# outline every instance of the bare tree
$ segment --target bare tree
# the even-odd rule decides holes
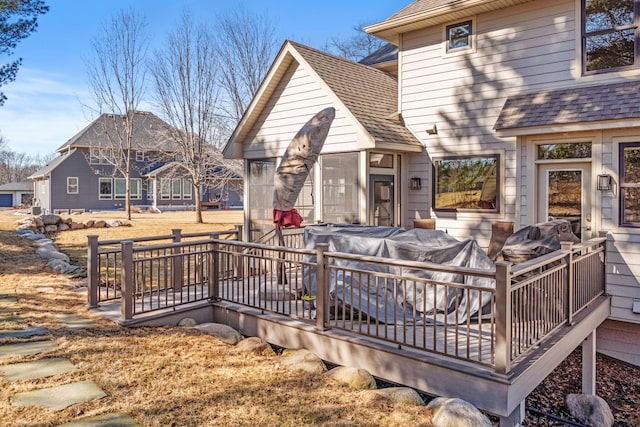
[[[108,129],[103,130],[104,135],[110,136],[103,147],[108,155],[103,156],[103,161],[113,166],[113,175],[125,178],[125,210],[127,219],[131,219],[131,188],[132,158],[135,141],[133,135],[135,113],[144,97],[146,89],[146,56],[149,44],[146,20],[132,10],[122,10],[104,24],[99,35],[92,41],[93,57],[87,61],[88,79],[98,113],[108,112],[112,121],[106,121]]]
[[[9,148],[6,140],[0,135],[0,184],[4,184],[8,183],[26,181],[28,177],[38,169],[46,164],[53,156],[53,154],[43,156],[39,155],[34,156],[30,156],[24,153],[19,153],[14,151]]]
[[[364,29],[370,23],[360,23],[352,28],[356,33],[351,37],[347,39],[332,38],[325,46],[325,50],[338,56],[354,61],[359,61],[373,53],[386,44],[384,40],[378,38],[365,32]]]
[[[175,176],[182,174],[192,184],[196,203],[196,223],[202,223],[202,200],[201,189],[206,185],[217,185],[209,179],[214,173],[221,178],[228,173],[225,161],[211,142],[218,140],[222,128],[220,115],[216,113],[220,107],[220,87],[218,83],[219,66],[214,37],[207,27],[195,24],[189,12],[185,10],[178,25],[168,36],[163,50],[156,51],[150,63],[150,70],[154,80],[157,101],[166,121],[170,124],[167,130],[182,160],[168,171]]]
[[[239,121],[252,98],[258,89],[276,54],[279,46],[275,27],[267,14],[252,13],[243,8],[239,8],[227,14],[219,16],[217,21],[218,47],[218,54],[221,65],[220,82],[224,89],[229,102],[226,114],[234,119],[233,127]]]

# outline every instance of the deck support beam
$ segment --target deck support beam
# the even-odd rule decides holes
[[[521,422],[525,419],[525,401],[523,401],[506,417],[500,417],[499,427],[516,427],[521,426]]]
[[[582,393],[588,395],[596,395],[596,330],[594,329],[585,339],[582,344]]]

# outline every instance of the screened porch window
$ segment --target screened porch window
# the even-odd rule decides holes
[[[273,229],[273,201],[274,185],[275,163],[274,159],[249,160],[248,195],[249,204],[250,234],[250,238],[253,242],[267,232],[269,228]]]
[[[452,211],[480,211],[499,212],[499,190],[500,186],[499,165],[499,155],[488,155],[486,156],[463,156],[448,157],[434,160],[434,196],[433,205],[435,210]]]
[[[358,158],[358,153],[340,153],[321,156],[322,191],[323,196],[322,201],[322,221],[329,223],[339,223],[346,224],[358,222],[360,207],[359,203]]]
[[[620,222],[622,226],[631,227],[640,227],[640,142],[636,143],[620,144]]]

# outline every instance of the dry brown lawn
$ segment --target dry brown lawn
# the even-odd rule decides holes
[[[277,358],[239,353],[233,347],[191,328],[171,327],[147,328],[122,328],[88,311],[85,291],[74,291],[72,280],[54,273],[34,252],[34,247],[14,233],[16,217],[11,211],[0,211],[0,289],[16,289],[19,299],[21,320],[0,321],[0,330],[43,327],[48,329],[59,348],[40,355],[16,357],[0,360],[1,365],[53,357],[66,357],[79,368],[76,372],[43,379],[10,382],[0,375],[0,426],[53,426],[82,417],[115,412],[129,413],[140,426],[302,426],[312,425],[333,426],[427,426],[428,411],[422,407],[394,405],[378,400],[363,401],[362,393],[331,382],[322,376],[305,374],[279,364]],[[212,211],[205,213],[205,224],[193,225],[193,213],[136,214],[128,227],[97,230],[79,230],[60,233],[55,239],[63,250],[78,254],[86,249],[86,234],[96,234],[109,239],[146,235],[168,234],[172,228],[181,228],[184,232],[226,230],[241,222],[242,211]],[[74,382],[79,380],[93,380],[106,392],[107,397],[56,411],[33,407],[12,407],[10,401],[14,393]],[[71,313],[92,319],[96,326],[83,330],[66,330],[55,315]],[[91,214],[94,219],[106,219],[108,214]],[[123,218],[122,212],[114,214],[116,218]],[[13,341],[6,338],[1,344]]]

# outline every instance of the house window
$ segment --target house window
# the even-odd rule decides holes
[[[182,179],[183,199],[186,200],[191,200],[192,198],[192,186],[190,181],[186,179]]]
[[[181,179],[172,179],[171,182],[171,191],[172,199],[177,200],[181,199],[181,194],[182,190],[181,185]]]
[[[248,213],[250,224],[250,238],[254,241],[273,228],[273,206],[274,184],[274,176],[276,167],[274,159],[262,159],[258,160],[250,160],[248,165],[249,175],[247,180],[248,186]]]
[[[115,160],[115,154],[113,150],[109,149],[91,148],[90,153],[89,164],[113,164]]]
[[[447,51],[465,50],[472,47],[472,20],[457,23],[446,26],[446,41]]]
[[[377,153],[373,152],[369,154],[369,166],[373,168],[394,168],[394,161],[393,163],[394,158],[393,154]]]
[[[640,142],[632,143],[620,144],[620,220],[621,226],[632,227],[640,227]]]
[[[156,181],[154,180],[150,180],[147,185],[147,200],[154,200],[155,186]]]
[[[99,200],[111,200],[113,191],[112,190],[112,178],[99,178]]]
[[[580,159],[591,158],[592,152],[592,144],[589,142],[582,142],[580,143],[570,143],[548,144],[544,144],[538,145],[538,160],[548,160],[571,159]]]
[[[162,178],[161,181],[161,200],[169,200],[171,196],[171,180],[169,179]]]
[[[140,178],[134,178],[130,179],[130,199],[133,200],[141,200],[142,198],[142,179]]]
[[[135,154],[135,160],[138,162],[143,162],[145,159],[145,155],[144,151],[136,151]]]
[[[78,177],[67,177],[67,194],[78,194]]]
[[[486,156],[463,156],[448,157],[434,160],[434,196],[433,205],[435,210],[452,211],[482,211],[499,212],[499,190],[500,186],[499,155],[488,155]]]
[[[339,153],[341,154],[322,155],[321,160],[322,188],[323,199],[322,204],[322,221],[330,223],[354,223],[358,221],[360,216],[358,169],[358,153]]]
[[[639,20],[640,0],[620,0],[614,1],[592,0],[582,0],[583,27],[582,32],[583,66],[586,73],[609,71],[625,67],[637,67],[639,54],[638,45],[640,39]]]
[[[115,178],[114,181],[115,188],[115,192],[114,199],[118,200],[122,200],[125,199],[126,195],[126,179],[124,178]]]

